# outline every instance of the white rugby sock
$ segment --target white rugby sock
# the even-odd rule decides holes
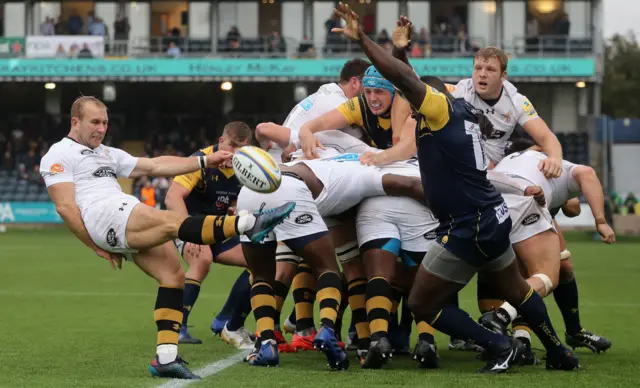
[[[177,359],[178,351],[178,346],[175,344],[162,344],[157,346],[157,352],[158,360],[160,364],[166,364],[172,362]]]
[[[511,305],[507,302],[505,302],[499,307],[502,309],[509,315],[510,321],[511,323],[517,316],[517,310]]]
[[[251,229],[255,224],[256,219],[254,215],[253,214],[249,214],[245,209],[238,214],[238,231],[240,234],[244,234],[247,230]]]
[[[514,334],[514,338],[524,338],[531,342],[531,337],[530,333],[526,330],[524,330],[518,329],[520,330],[515,330]]]

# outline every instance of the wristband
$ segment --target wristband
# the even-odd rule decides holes
[[[203,169],[206,167],[206,157],[204,156],[197,156],[198,162],[200,168]]]

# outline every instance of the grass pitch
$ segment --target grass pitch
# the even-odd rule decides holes
[[[0,327],[6,336],[0,345],[0,387],[155,387],[168,381],[148,377],[147,365],[154,356],[156,328],[152,317],[157,285],[129,263],[119,272],[112,271],[106,261],[95,256],[67,231],[58,229],[39,231],[11,231],[0,235],[0,303],[6,309],[0,320]],[[640,387],[640,344],[635,328],[640,319],[640,243],[627,240],[610,247],[575,234],[569,240],[580,292],[580,304],[583,327],[612,339],[613,346],[607,354],[596,355],[585,349],[578,350],[583,368],[577,372],[547,372],[543,366],[520,368],[516,372],[501,376],[486,376],[473,373],[481,364],[472,353],[446,351],[447,338],[438,334],[442,369],[435,371],[419,370],[408,357],[396,357],[384,371],[362,371],[352,357],[352,367],[346,372],[330,372],[322,354],[315,352],[281,355],[281,367],[268,369],[254,368],[240,362],[191,385],[206,387],[338,387],[342,388],[381,387],[537,387]],[[212,318],[222,305],[240,270],[214,265],[190,319],[191,333],[205,341],[203,345],[182,346],[180,352],[194,371],[234,355],[237,351],[210,334],[209,326]],[[475,285],[470,285],[461,295],[462,306],[473,315],[478,315],[475,305]],[[551,296],[546,300],[557,331],[564,333],[563,321]],[[289,298],[282,315],[288,314],[292,306]],[[250,316],[247,326],[253,329],[254,321]]]

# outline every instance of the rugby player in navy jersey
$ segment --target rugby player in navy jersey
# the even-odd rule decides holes
[[[493,373],[504,372],[516,363],[523,350],[522,344],[501,334],[492,332],[479,325],[465,312],[447,303],[450,297],[464,287],[477,272],[497,285],[510,303],[517,307],[520,314],[531,326],[547,350],[547,369],[579,369],[579,360],[561,342],[554,330],[542,299],[520,274],[509,238],[511,226],[508,210],[502,197],[487,178],[488,159],[483,148],[480,127],[488,125],[488,120],[463,99],[453,99],[442,81],[433,76],[428,84],[422,82],[410,66],[393,57],[364,34],[359,24],[358,17],[347,5],[340,3],[335,11],[346,23],[344,27],[332,29],[359,43],[377,70],[397,88],[413,107],[417,123],[416,134],[419,164],[427,203],[440,222],[435,240],[425,256],[416,276],[409,300],[409,305],[418,319],[428,322],[436,329],[457,338],[473,340],[487,351],[488,361],[482,371]]]

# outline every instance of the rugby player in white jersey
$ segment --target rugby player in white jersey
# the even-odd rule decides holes
[[[157,342],[156,355],[149,367],[152,376],[188,379],[199,379],[185,365],[184,361],[178,356],[178,338],[183,315],[182,308],[185,277],[177,252],[171,241],[176,238],[201,245],[209,245],[244,233],[256,241],[263,239],[277,223],[282,222],[295,207],[293,202],[282,208],[239,216],[188,216],[180,213],[160,210],[140,203],[138,199],[123,192],[116,177],[131,178],[148,175],[169,177],[196,171],[202,168],[218,166],[228,161],[232,154],[222,150],[205,156],[191,157],[162,156],[155,158],[137,158],[119,149],[102,145],[108,123],[107,108],[101,101],[93,97],[84,96],[77,99],[71,107],[71,128],[68,136],[53,145],[40,161],[41,173],[57,211],[71,231],[87,246],[99,256],[108,260],[113,267],[121,268],[122,256],[132,261],[144,272],[157,281],[159,285],[154,314],[157,327]]]
[[[256,126],[256,138],[261,144],[262,148],[268,151],[279,162],[284,148],[298,139],[298,135],[301,128],[305,123],[318,117],[336,108],[346,101],[359,95],[363,92],[362,80],[365,72],[370,65],[367,61],[360,59],[354,59],[346,62],[341,69],[339,81],[322,85],[318,90],[297,104],[289,114],[281,126],[274,123],[261,123]],[[362,138],[362,131],[357,128],[343,128],[346,132],[357,138]]]
[[[547,158],[534,143],[526,139],[520,139],[513,142],[508,152],[512,152],[496,166],[495,170],[508,175],[517,181],[538,185],[543,188],[548,209],[558,209],[564,206],[568,201],[581,195],[584,196],[592,212],[597,230],[606,244],[615,243],[615,235],[605,218],[603,189],[594,170],[589,166],[579,165],[563,160],[562,165],[563,171],[559,178],[547,179],[537,168],[538,164]],[[573,347],[586,347],[595,352],[605,351],[612,346],[607,338],[595,335],[581,327],[579,322],[577,288],[575,298],[556,299],[560,307],[565,307],[572,314],[567,314],[561,309],[567,330],[566,335],[567,344]],[[556,236],[555,241],[549,240],[539,241],[533,244],[523,241],[514,246],[528,274],[549,273],[549,269],[543,267],[550,265],[549,260],[539,260],[550,255],[557,256],[558,264],[560,259],[560,243]],[[485,314],[483,320],[486,326],[503,331],[516,317],[514,308],[505,303],[496,312]],[[540,284],[533,285],[542,296],[548,293],[555,287],[560,287],[557,274],[552,281],[549,277],[541,276],[537,279]],[[521,223],[536,228],[535,224],[544,223],[548,229],[551,224],[549,213],[536,219],[537,211],[530,214],[523,213]],[[515,335],[527,338],[526,324],[517,322]],[[519,252],[516,247],[521,244],[525,244]],[[571,279],[575,285],[575,279]]]
[[[276,161],[280,162],[282,153],[287,146],[297,140],[300,129],[307,121],[312,120],[337,107],[344,102],[363,93],[362,79],[366,70],[370,65],[367,61],[360,59],[354,59],[346,62],[341,69],[338,82],[333,82],[322,85],[317,91],[297,104],[288,115],[283,124],[279,125],[271,122],[258,124],[256,128],[256,138],[260,143],[261,148],[265,149]],[[287,352],[291,350],[284,337],[280,328],[280,314],[291,285],[293,283],[293,294],[296,308],[284,322],[284,332],[293,332],[292,345],[294,349],[308,350],[313,348],[312,343],[315,333],[313,322],[313,306],[312,302],[314,297],[312,290],[315,286],[307,264],[302,262],[286,245],[282,243],[278,245],[276,279],[274,286],[277,303],[275,336],[281,352]],[[358,128],[346,127],[340,128],[356,138],[362,138],[362,131]],[[300,310],[302,320],[298,322],[296,318],[295,310]]]

